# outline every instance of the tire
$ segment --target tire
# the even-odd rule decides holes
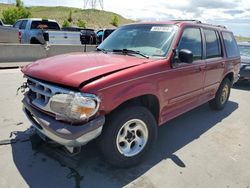
[[[39,42],[36,38],[32,38],[30,41],[30,44],[41,44],[41,42]]]
[[[225,106],[227,102],[230,95],[231,87],[232,84],[231,83],[229,79],[227,78],[225,78],[221,83],[221,85],[220,85],[218,90],[217,91],[214,99],[210,101],[209,102],[210,108],[214,110],[222,110]]]
[[[139,164],[143,159],[149,150],[155,142],[157,137],[157,125],[155,119],[149,110],[143,107],[139,106],[128,106],[130,107],[125,107],[114,112],[107,117],[103,132],[99,139],[99,143],[100,149],[108,163],[117,167],[130,167]]]

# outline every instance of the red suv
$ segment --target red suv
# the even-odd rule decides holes
[[[24,111],[41,137],[45,140],[52,140],[64,146],[71,152],[92,140],[98,137],[99,146],[105,157],[111,164],[124,167],[134,165],[140,162],[157,138],[157,127],[178,116],[208,101],[212,109],[219,110],[223,109],[228,100],[231,86],[237,81],[240,67],[240,55],[233,33],[222,26],[204,24],[198,21],[177,21],[140,23],[122,26],[115,31],[99,46],[95,52],[85,53],[74,53],[57,56],[37,61],[23,68],[22,71],[27,79],[23,87],[29,87],[23,100]]]

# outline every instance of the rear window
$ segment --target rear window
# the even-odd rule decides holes
[[[81,33],[84,35],[95,35],[95,34],[94,30],[88,30],[84,29],[86,30],[81,30]]]
[[[236,57],[240,56],[239,50],[236,42],[234,37],[231,33],[227,32],[222,32],[223,40],[225,45],[227,56],[230,58]]]
[[[25,29],[28,21],[27,20],[23,20],[20,26],[20,29]]]
[[[60,29],[59,25],[55,22],[45,21],[33,21],[31,25],[31,29],[39,29],[54,30],[60,30]]]
[[[206,42],[206,58],[211,58],[220,57],[222,56],[221,51],[220,44],[217,33],[213,30],[210,30],[206,29],[204,31]]]
[[[17,21],[13,26],[14,28],[18,28],[19,29],[21,22],[22,21]]]

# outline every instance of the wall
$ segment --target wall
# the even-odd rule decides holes
[[[3,62],[3,63],[10,62],[25,62],[34,61],[40,59],[57,55],[66,53],[75,52],[86,52],[93,51],[97,48],[96,47],[95,45],[87,45],[86,47],[83,45],[54,45],[46,46],[37,44],[0,44],[0,63]]]

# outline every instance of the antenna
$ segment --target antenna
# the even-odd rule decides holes
[[[97,9],[98,6],[100,6],[103,11],[104,7],[103,0],[84,0],[84,9],[88,9],[86,8],[91,7],[93,9]]]

